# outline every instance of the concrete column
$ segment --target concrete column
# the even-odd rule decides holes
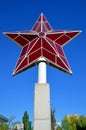
[[[34,125],[33,123],[34,127],[33,130],[51,130],[51,116],[50,101],[50,91],[49,84],[45,83],[38,83],[36,84],[35,85],[34,103]]]

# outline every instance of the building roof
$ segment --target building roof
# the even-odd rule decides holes
[[[4,116],[0,114],[0,122],[8,122],[10,120]]]

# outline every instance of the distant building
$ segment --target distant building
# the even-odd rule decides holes
[[[23,123],[17,122],[15,122],[13,126],[13,129],[11,130],[24,130],[24,126]]]
[[[0,114],[0,123],[6,123],[10,120],[4,116]]]

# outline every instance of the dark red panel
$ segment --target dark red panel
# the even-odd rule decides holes
[[[43,50],[43,56],[55,63],[55,55],[51,53],[44,49]]]
[[[41,55],[41,49],[39,49],[39,50],[35,52],[30,55],[29,56],[29,63],[33,62],[38,59]]]
[[[29,53],[31,53],[29,54],[33,53],[39,49],[41,49],[41,39],[39,39],[33,46]]]
[[[63,35],[63,36],[56,40],[55,42],[56,42],[60,45],[62,45],[66,43],[70,38],[65,35]]]
[[[60,55],[64,56],[64,53],[61,46],[57,44],[55,44],[57,51]]]
[[[64,34],[61,33],[59,34],[47,34],[46,36],[52,40],[54,41],[62,35]]]
[[[37,37],[39,36],[35,35],[31,35],[25,34],[21,34],[21,36],[30,41],[31,41]]]
[[[29,52],[32,48],[34,45],[34,43],[35,45],[38,40],[39,39],[37,39],[35,39],[29,43],[29,46],[27,51]]]
[[[16,63],[16,67],[15,70],[17,68],[24,58],[24,57],[20,58],[19,57],[17,64]]]
[[[41,32],[41,23],[39,23],[38,28],[37,26],[36,32]]]
[[[32,30],[36,31],[37,27],[38,27],[39,23],[35,23],[34,28],[33,26]]]
[[[40,22],[41,22],[41,16],[40,16],[37,21]]]
[[[43,16],[45,15],[42,15],[44,23],[46,21],[48,20]]]
[[[38,22],[44,21],[43,22],[47,21],[47,19],[41,14],[42,15],[38,18]]]
[[[45,21],[45,26],[47,29],[47,31],[52,30],[52,29],[47,21],[46,23]]]
[[[9,38],[14,39],[19,35],[17,34],[6,34]]]
[[[47,51],[51,51],[50,52],[55,54],[55,49],[54,51],[55,47],[54,49],[53,46],[47,42],[45,42],[47,41],[43,39],[43,42],[42,47],[49,50]]]
[[[26,57],[23,61],[22,63],[21,61],[21,63],[17,69],[16,70],[16,71],[20,71],[20,70],[25,68],[27,65],[27,59]]]
[[[47,32],[47,28],[43,25],[42,31],[45,32]]]
[[[69,71],[65,64],[63,63],[59,57],[57,57],[57,63],[59,66],[60,67],[68,71]]]
[[[49,43],[55,48],[54,43],[55,45],[55,42],[48,38],[46,38],[46,41]]]
[[[22,46],[24,46],[29,42],[20,36],[16,38],[15,41],[21,45]]]
[[[65,57],[61,56],[60,57],[64,63],[65,64],[67,64],[65,65],[69,67],[68,63]]]
[[[27,52],[27,50],[29,46],[28,43],[27,45],[23,47],[20,57],[24,56]]]
[[[69,33],[65,33],[71,38],[77,35],[78,34],[80,33],[78,32],[67,32]]]
[[[48,38],[46,38],[46,41],[49,42],[47,43],[51,45],[57,55],[58,52],[56,47],[57,43],[56,43],[50,39]]]

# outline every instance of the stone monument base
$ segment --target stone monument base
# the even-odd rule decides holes
[[[51,130],[51,115],[50,100],[50,91],[49,84],[47,83],[38,83],[36,84],[35,85],[34,103],[34,119],[33,130]]]

